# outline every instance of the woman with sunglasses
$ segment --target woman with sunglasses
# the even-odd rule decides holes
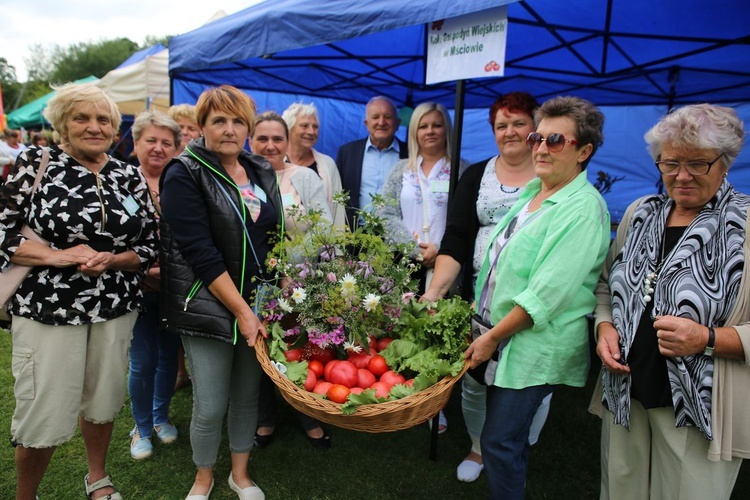
[[[466,268],[461,281],[461,296],[472,302],[475,282],[486,252],[492,230],[518,199],[524,187],[535,175],[531,149],[526,146],[527,135],[534,131],[534,111],[540,105],[531,94],[524,92],[511,92],[496,99],[489,111],[489,121],[499,154],[469,167],[459,181],[447,217],[446,230],[441,242],[430,287],[419,300],[433,302],[445,296],[461,273],[462,267]],[[469,453],[457,468],[457,479],[470,483],[479,477],[483,469],[480,438],[485,419],[486,386],[466,375],[462,380],[462,411],[472,445]],[[534,445],[546,419],[549,407],[549,397],[539,409],[529,439]]]
[[[592,103],[573,97],[558,97],[543,104],[535,113],[536,131],[527,135],[537,178],[530,181],[519,198],[491,233],[487,252],[478,276],[475,290],[476,312],[491,328],[472,342],[464,355],[472,368],[492,359],[497,361],[484,378],[488,382],[486,418],[480,441],[491,498],[520,499],[524,497],[526,469],[530,446],[528,438],[533,419],[541,403],[557,385],[584,386],[589,368],[588,330],[586,316],[596,305],[594,291],[609,242],[609,217],[604,200],[586,178],[585,167],[602,142],[603,115]]]
[[[602,393],[596,396],[592,409],[603,417],[601,443],[601,498],[730,498],[743,458],[750,457],[750,399],[746,396],[750,382],[750,308],[746,265],[749,259],[746,238],[750,197],[735,191],[726,179],[728,170],[740,152],[744,141],[743,125],[733,109],[705,104],[684,107],[666,116],[644,136],[667,193],[643,197],[629,207],[610,250],[597,291],[599,302],[596,310],[597,352],[602,361]]]

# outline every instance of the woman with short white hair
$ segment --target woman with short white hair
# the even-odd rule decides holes
[[[319,137],[319,117],[317,109],[314,104],[292,103],[284,112],[282,116],[289,129],[289,145],[287,153],[287,160],[293,164],[311,168],[321,178],[335,227],[343,228],[346,223],[345,208],[340,204],[335,202],[333,197],[343,190],[339,171],[333,158],[313,149]]]

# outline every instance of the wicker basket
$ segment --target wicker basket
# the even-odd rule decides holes
[[[448,402],[453,386],[468,368],[467,363],[457,377],[448,376],[426,389],[401,399],[382,403],[358,406],[355,413],[348,415],[342,414],[341,405],[322,398],[295,385],[275,368],[268,354],[268,348],[265,341],[258,341],[255,346],[257,357],[263,369],[280,390],[283,397],[291,406],[305,414],[323,422],[352,430],[372,433],[391,432],[410,428],[428,420],[438,413]]]

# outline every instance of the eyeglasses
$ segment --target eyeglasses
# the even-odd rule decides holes
[[[680,166],[684,167],[689,174],[693,176],[707,175],[711,168],[724,154],[723,152],[714,160],[710,162],[706,161],[679,161],[673,160],[659,161],[655,162],[656,166],[663,175],[670,176],[674,176],[678,175]]]
[[[574,139],[566,139],[563,134],[555,133],[550,134],[546,139],[540,133],[532,132],[527,136],[526,143],[529,148],[535,151],[539,148],[542,142],[546,142],[548,151],[554,153],[562,151],[566,143],[577,145],[578,141]]]

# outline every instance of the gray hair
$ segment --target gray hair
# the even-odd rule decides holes
[[[365,110],[365,119],[366,117],[367,109],[372,104],[378,101],[384,101],[389,104],[392,109],[394,116],[394,118],[398,119],[398,109],[394,103],[391,99],[385,96],[380,95],[371,98],[367,103]]]
[[[412,169],[416,169],[416,161],[417,157],[420,153],[417,138],[417,133],[420,120],[427,114],[434,111],[439,111],[444,118],[446,146],[446,156],[449,162],[451,158],[451,147],[452,125],[450,116],[445,106],[439,103],[431,102],[427,102],[419,105],[415,108],[410,120],[408,132],[408,149],[409,153],[408,164]]]
[[[83,104],[103,104],[109,111],[111,125],[114,131],[119,130],[122,119],[121,114],[116,104],[102,89],[91,83],[78,84],[70,83],[56,89],[56,94],[48,101],[47,106],[43,111],[43,115],[60,135],[63,141],[67,143],[67,121],[76,109]]]
[[[648,146],[649,155],[656,161],[661,155],[663,145],[668,144],[677,148],[714,149],[723,154],[725,167],[730,168],[743,147],[744,137],[743,123],[733,108],[725,107],[709,104],[696,104],[682,107],[665,116],[652,128],[644,136]]]
[[[313,116],[319,121],[320,121],[317,109],[314,103],[307,104],[301,103],[293,103],[283,112],[282,117],[286,123],[289,131],[293,128],[296,123],[298,117]]]
[[[602,144],[604,140],[603,134],[604,116],[594,104],[584,99],[570,96],[552,98],[544,103],[533,114],[536,128],[543,118],[568,117],[575,123],[577,144],[576,149],[580,149],[589,143],[593,146],[591,155],[580,164],[584,170],[591,159]]]
[[[181,143],[181,129],[179,124],[171,117],[164,113],[157,111],[144,111],[137,115],[132,128],[133,139],[137,142],[148,127],[153,126],[167,129],[174,135],[175,147]]]

